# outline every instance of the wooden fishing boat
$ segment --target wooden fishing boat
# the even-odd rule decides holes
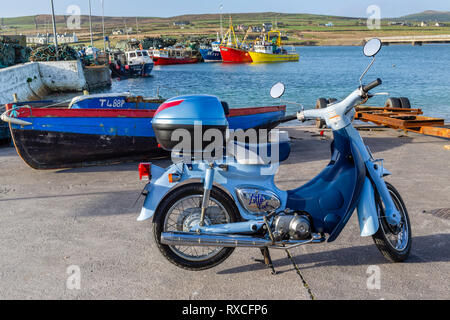
[[[221,54],[220,51],[220,42],[216,41],[211,43],[211,46],[200,46],[200,47],[199,51],[205,63],[206,62],[221,62],[222,60]]]
[[[252,59],[253,63],[281,62],[292,61],[299,61],[299,54],[295,52],[295,49],[290,51],[283,47],[281,41],[281,35],[280,31],[276,30],[268,31],[267,39],[265,35],[262,40],[256,41],[251,50],[248,52]],[[276,34],[276,38],[272,39],[271,34]]]
[[[129,51],[123,52],[120,51],[111,53],[109,56],[109,64],[111,72],[113,77],[125,78],[132,77],[149,77],[154,65],[153,61],[146,50],[133,50]]]
[[[248,51],[248,49],[245,45],[245,41],[247,37],[250,28],[247,32],[242,42],[243,43],[239,43],[234,31],[234,29],[230,19],[230,25],[229,29],[225,35],[223,40],[220,46],[220,51],[222,58],[222,62],[235,63],[248,63],[253,61]]]
[[[185,64],[190,64],[198,62],[198,58],[192,55],[192,51],[180,48],[167,48],[165,49],[156,49],[152,50],[152,57],[155,65],[162,65]]]
[[[242,49],[229,46],[220,46],[220,50],[223,62],[232,63],[248,63],[252,62],[252,59],[249,53],[246,49]]]
[[[35,169],[56,169],[134,160],[148,160],[155,157],[168,156],[167,152],[159,148],[151,124],[152,119],[157,108],[164,100],[156,98],[148,98],[132,96],[128,94],[102,95],[83,96],[76,98],[67,106],[61,104],[51,107],[47,107],[52,103],[46,102],[6,104],[7,111],[0,117],[3,121],[8,122],[13,142],[20,157],[31,167]],[[269,107],[260,107],[229,109],[228,120],[230,129],[266,128],[271,129],[280,123],[285,115],[286,106],[273,106]]]

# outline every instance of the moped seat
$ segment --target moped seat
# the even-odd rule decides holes
[[[253,144],[234,141],[227,144],[227,153],[233,156],[239,164],[254,165],[266,165],[272,163],[280,163],[288,158],[291,150],[289,137],[286,132],[281,132],[277,140],[265,143]]]

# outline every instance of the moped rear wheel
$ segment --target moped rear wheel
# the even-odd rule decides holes
[[[377,247],[384,256],[389,260],[393,262],[400,262],[405,260],[408,258],[411,247],[411,225],[406,207],[398,191],[390,183],[386,182],[386,185],[394,203],[401,216],[401,223],[397,226],[393,226],[388,223],[386,218],[384,215],[384,205],[379,195],[376,196],[377,207],[379,222],[379,230],[373,235],[373,239]]]
[[[233,252],[234,248],[194,246],[170,246],[161,243],[161,233],[172,231],[189,231],[192,226],[200,222],[201,205],[203,196],[203,185],[195,183],[182,186],[176,189],[163,200],[155,213],[155,219],[153,229],[154,237],[158,247],[161,252],[171,263],[188,270],[203,270],[216,266],[225,260]],[[211,190],[209,203],[205,215],[205,225],[230,223],[238,221],[238,211],[234,203],[225,192],[216,187]]]

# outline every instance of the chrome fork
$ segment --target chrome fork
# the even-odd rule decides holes
[[[214,177],[214,163],[210,163],[208,168],[206,169],[204,185],[204,190],[201,208],[201,213],[199,226],[204,226],[205,213],[208,206],[209,201]]]

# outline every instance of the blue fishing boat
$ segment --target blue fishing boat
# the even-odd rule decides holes
[[[58,104],[51,102],[37,102],[6,104],[6,112],[2,114],[1,119],[8,123],[13,141],[19,156],[31,167],[37,169],[53,169],[74,167],[132,160],[148,160],[155,157],[167,156],[169,154],[158,146],[151,123],[156,110],[165,100],[160,98],[147,98],[140,96],[133,96],[128,93],[115,94],[87,95],[74,98],[68,105]],[[278,106],[229,109],[227,103],[223,103],[228,119],[230,129],[266,128],[271,129],[284,120],[286,106]]]
[[[133,50],[131,51],[122,52],[120,51],[116,52],[112,52],[109,56],[109,64],[112,76],[121,78],[138,77],[149,77],[152,70],[154,66],[154,63],[147,50]]]
[[[211,43],[211,46],[204,45],[200,46],[199,50],[202,57],[205,62],[220,62],[222,61],[222,57],[220,51],[220,41],[216,41]]]
[[[71,109],[146,109],[155,110],[166,100],[159,97],[153,98],[145,98],[141,96],[133,96],[128,92],[123,93],[99,94],[94,94],[78,96],[73,98],[68,106]]]

